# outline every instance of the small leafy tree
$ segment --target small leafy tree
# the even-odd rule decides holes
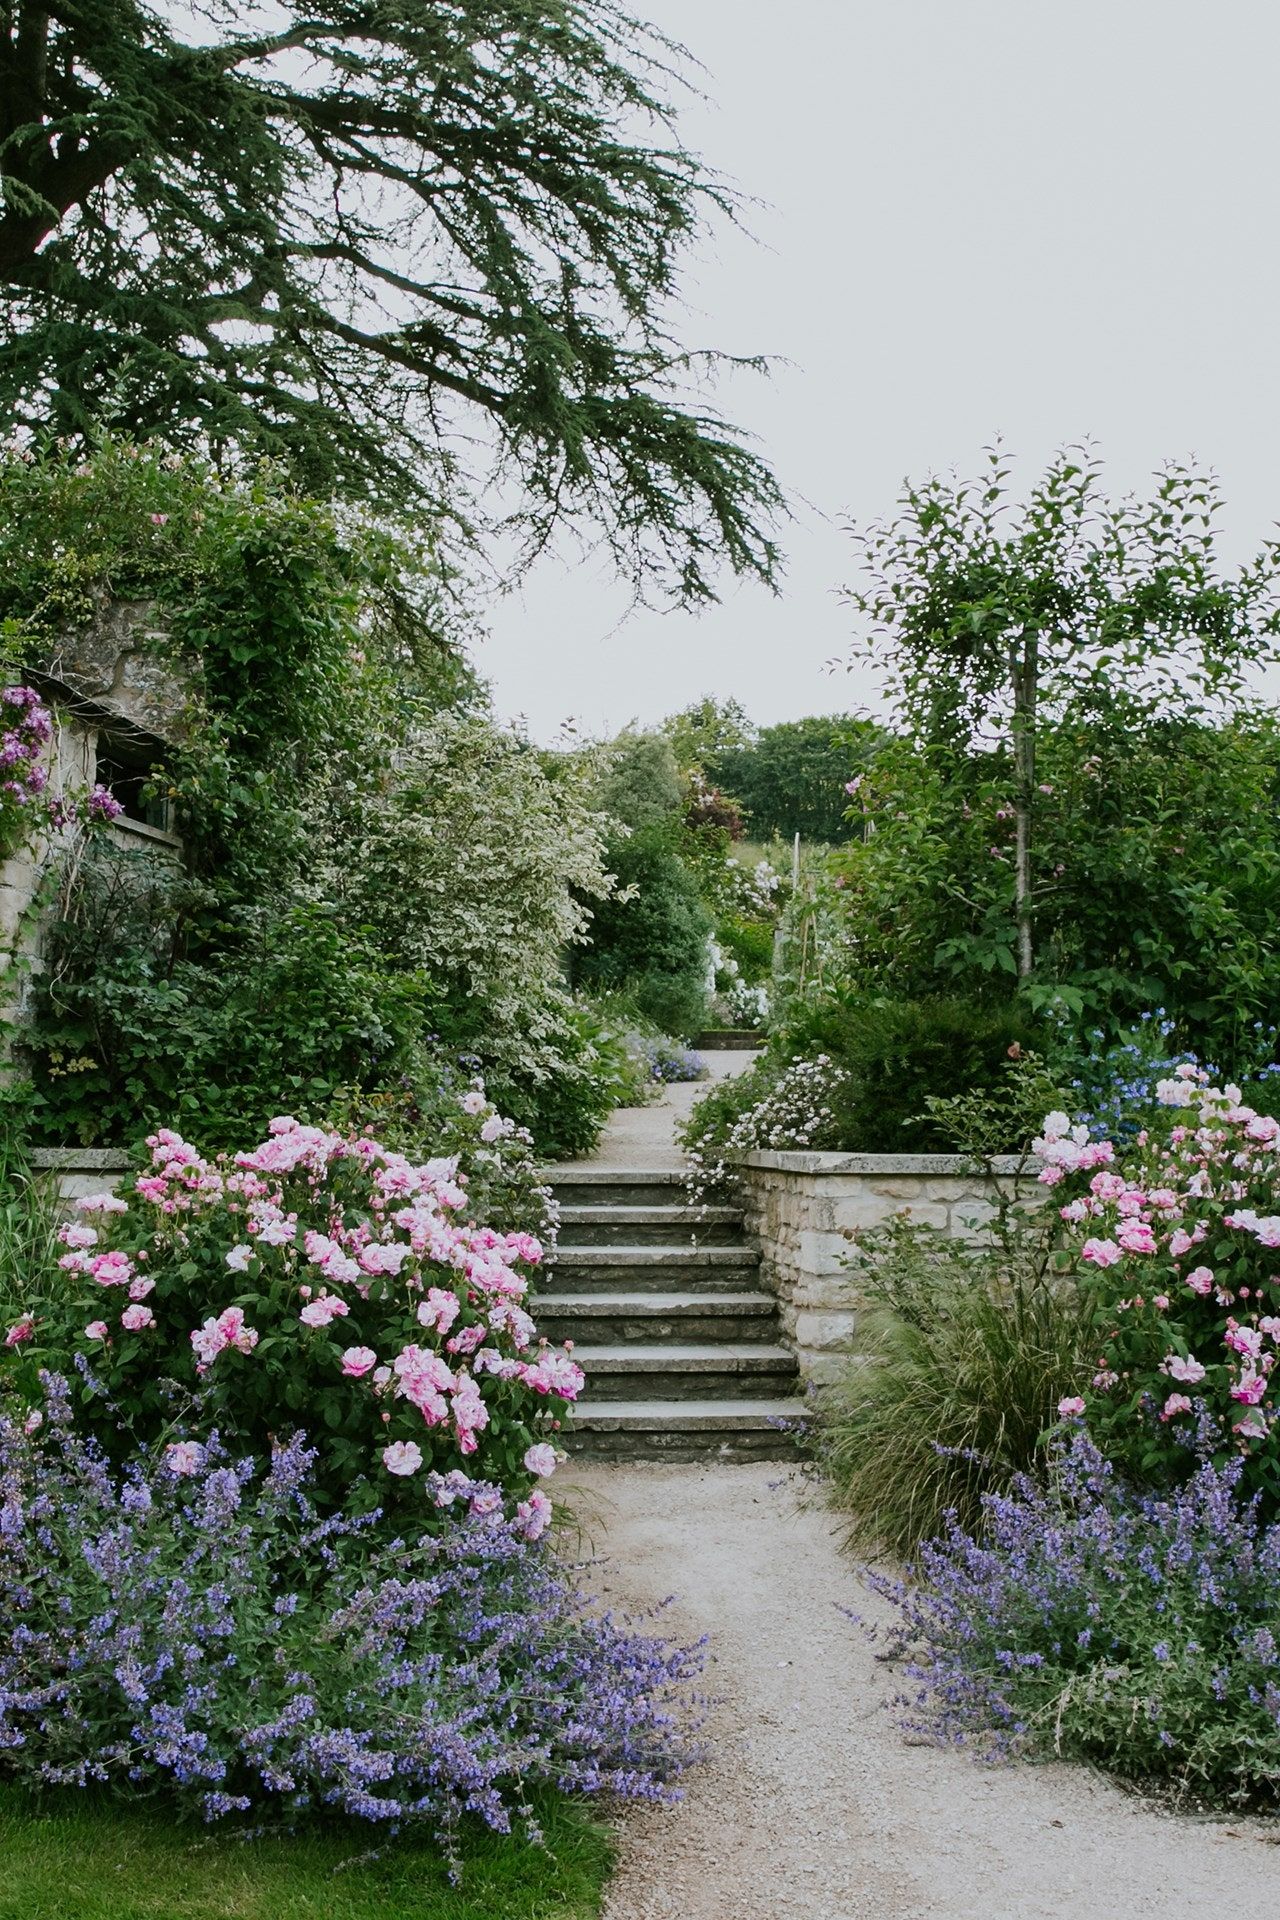
[[[1279,547],[1270,541],[1254,562],[1230,577],[1222,571],[1215,546],[1220,497],[1215,477],[1175,463],[1162,469],[1150,499],[1105,497],[1099,460],[1091,449],[1063,451],[1020,506],[1011,497],[1008,464],[998,445],[974,482],[941,476],[904,487],[895,516],[856,533],[863,578],[845,597],[867,627],[854,652],[885,666],[898,727],[942,765],[982,748],[1005,750],[1012,768],[1014,966],[1023,981],[1035,972],[1037,899],[1045,878],[1037,869],[1038,749],[1043,726],[1084,710],[1095,732],[1110,739],[1224,710],[1243,693],[1249,671],[1274,653]]]
[[[708,773],[743,805],[752,835],[760,839],[776,835],[789,839],[797,832],[808,841],[833,842],[849,837],[847,782],[870,760],[883,733],[869,721],[836,715],[807,717],[762,728],[754,739],[739,744],[727,743],[708,756]]]
[[[682,352],[669,326],[682,252],[710,216],[734,214],[734,198],[679,141],[669,93],[683,52],[608,0],[342,0],[175,11],[92,0],[78,6],[13,5],[0,28],[0,422],[90,442],[101,430],[286,461],[309,491],[392,505],[447,502],[461,519],[490,478],[503,482],[531,551],[564,519],[599,527],[629,574],[662,578],[682,600],[707,599],[716,563],[770,579],[778,558],[770,529],[781,500],[768,468],[694,390],[716,356]]]

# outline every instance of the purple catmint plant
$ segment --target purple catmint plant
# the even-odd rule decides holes
[[[1265,1524],[1257,1501],[1240,1498],[1241,1462],[1202,1461],[1183,1485],[1159,1496],[1132,1491],[1081,1430],[1059,1447],[1047,1488],[1022,1479],[1007,1495],[987,1495],[981,1540],[956,1525],[921,1549],[915,1565],[901,1581],[868,1572],[867,1583],[897,1611],[887,1638],[907,1683],[896,1702],[904,1729],[995,1758],[1027,1753],[1087,1759],[1134,1778],[1161,1780],[1208,1802],[1273,1804],[1280,1775],[1280,1526]]]
[[[375,1514],[320,1517],[312,1495],[317,1452],[299,1434],[276,1448],[267,1467],[231,1456],[215,1434],[173,1439],[120,1469],[72,1428],[66,1383],[50,1378],[40,1426],[0,1417],[0,1598],[8,1630],[0,1647],[0,1766],[26,1786],[102,1784],[128,1792],[165,1789],[199,1805],[206,1818],[337,1812],[393,1828],[423,1824],[447,1840],[467,1813],[504,1832],[540,1787],[664,1801],[694,1752],[690,1727],[701,1654],[593,1614],[553,1550],[501,1516],[463,1502],[457,1516],[427,1538],[390,1538]]]

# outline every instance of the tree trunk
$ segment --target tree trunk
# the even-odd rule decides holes
[[[1017,937],[1017,970],[1020,980],[1028,977],[1034,969],[1031,832],[1035,790],[1038,677],[1038,636],[1031,630],[1022,634],[1021,651],[1012,650],[1010,662],[1014,704],[1013,735],[1015,787],[1015,906]]]

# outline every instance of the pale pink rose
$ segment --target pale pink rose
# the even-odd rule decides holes
[[[558,1462],[554,1447],[546,1443],[538,1443],[528,1448],[523,1457],[523,1464],[528,1471],[542,1477],[548,1477],[555,1472]]]
[[[25,1314],[9,1328],[4,1343],[6,1348],[12,1348],[33,1338],[34,1332],[34,1317],[30,1314]]]
[[[474,1089],[469,1091],[461,1097],[460,1104],[464,1113],[474,1116],[484,1112],[489,1104],[483,1092]]]
[[[127,1201],[108,1191],[80,1197],[75,1204],[78,1211],[84,1213],[97,1213],[122,1214],[128,1211]]]
[[[1231,1397],[1245,1405],[1255,1406],[1262,1400],[1266,1392],[1267,1382],[1266,1376],[1256,1374],[1245,1368],[1236,1385],[1231,1388]]]
[[[83,1330],[84,1338],[95,1341],[106,1341],[109,1337],[109,1328],[105,1321],[98,1319],[87,1324]]]
[[[377,1365],[377,1356],[373,1349],[361,1346],[353,1346],[344,1351],[342,1357],[342,1373],[348,1377],[359,1378],[370,1372]]]
[[[531,1542],[537,1540],[547,1528],[552,1516],[552,1505],[546,1494],[536,1488],[527,1499],[517,1504],[517,1517],[525,1538]]]
[[[389,1472],[399,1476],[410,1476],[422,1467],[423,1457],[420,1447],[413,1441],[390,1443],[383,1451],[382,1456],[383,1464]]]
[[[1197,1384],[1205,1378],[1206,1368],[1193,1356],[1183,1357],[1170,1353],[1163,1364],[1163,1369],[1172,1379],[1189,1384]]]
[[[1210,1293],[1214,1284],[1214,1271],[1204,1266],[1199,1266],[1186,1276],[1185,1284],[1194,1292],[1204,1297]]]
[[[24,1423],[24,1433],[29,1436],[33,1435],[44,1423],[44,1413],[38,1409],[34,1409],[28,1415]]]
[[[461,1309],[457,1295],[446,1289],[430,1287],[426,1299],[417,1309],[417,1318],[420,1326],[433,1329],[442,1337],[447,1336]]]
[[[173,1443],[166,1447],[164,1459],[167,1467],[175,1476],[190,1476],[199,1471],[204,1459],[203,1449],[198,1443],[191,1441],[181,1441]]]
[[[155,1317],[151,1309],[142,1304],[132,1304],[121,1314],[121,1324],[127,1331],[140,1331],[155,1325]]]
[[[1180,1258],[1192,1249],[1195,1242],[1190,1234],[1178,1227],[1170,1237],[1169,1246],[1169,1252],[1175,1259]]]
[[[1060,1418],[1069,1418],[1081,1416],[1085,1410],[1085,1402],[1082,1396],[1069,1396],[1061,1399],[1058,1404],[1058,1413]]]
[[[1223,1336],[1225,1345],[1229,1348],[1251,1360],[1257,1360],[1261,1354],[1263,1341],[1262,1334],[1256,1329],[1239,1326],[1232,1322]]]
[[[1233,1432],[1250,1438],[1263,1439],[1268,1438],[1268,1429],[1262,1416],[1251,1411],[1239,1422],[1234,1425]]]
[[[156,1283],[152,1278],[145,1276],[137,1276],[130,1282],[128,1290],[130,1299],[134,1301],[144,1300],[154,1290]]]
[[[76,1249],[84,1249],[97,1245],[98,1235],[96,1230],[85,1225],[69,1224],[59,1228],[58,1238],[65,1247]]]
[[[310,1302],[302,1308],[299,1317],[303,1324],[312,1328],[323,1328],[328,1326],[334,1318],[343,1317],[350,1313],[346,1302],[335,1296],[325,1295]]]
[[[1192,1404],[1190,1400],[1185,1394],[1173,1393],[1168,1396],[1161,1413],[1161,1419],[1166,1421],[1192,1411]]]
[[[1101,1268],[1108,1268],[1123,1259],[1123,1249],[1110,1239],[1091,1238],[1086,1240],[1081,1250],[1081,1258]]]
[[[248,1244],[241,1244],[232,1248],[225,1256],[225,1264],[233,1272],[246,1272],[254,1252]]]

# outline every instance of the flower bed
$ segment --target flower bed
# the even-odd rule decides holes
[[[265,1454],[278,1434],[304,1424],[320,1442],[319,1480],[329,1497],[371,1506],[412,1504],[425,1515],[441,1488],[496,1483],[511,1493],[526,1532],[542,1531],[551,1509],[539,1483],[556,1465],[554,1437],[583,1379],[569,1353],[540,1340],[524,1301],[543,1254],[540,1241],[527,1231],[498,1231],[468,1218],[468,1182],[455,1157],[417,1164],[366,1135],[329,1132],[282,1116],[254,1149],[209,1160],[169,1129],[151,1137],[151,1162],[128,1199],[105,1193],[80,1197],[75,1221],[63,1228],[59,1281],[8,1330],[9,1370],[39,1412],[41,1367],[75,1369],[82,1416],[115,1457],[185,1419],[196,1442],[209,1430]],[[475,1090],[480,1141],[495,1146],[507,1125]]]

